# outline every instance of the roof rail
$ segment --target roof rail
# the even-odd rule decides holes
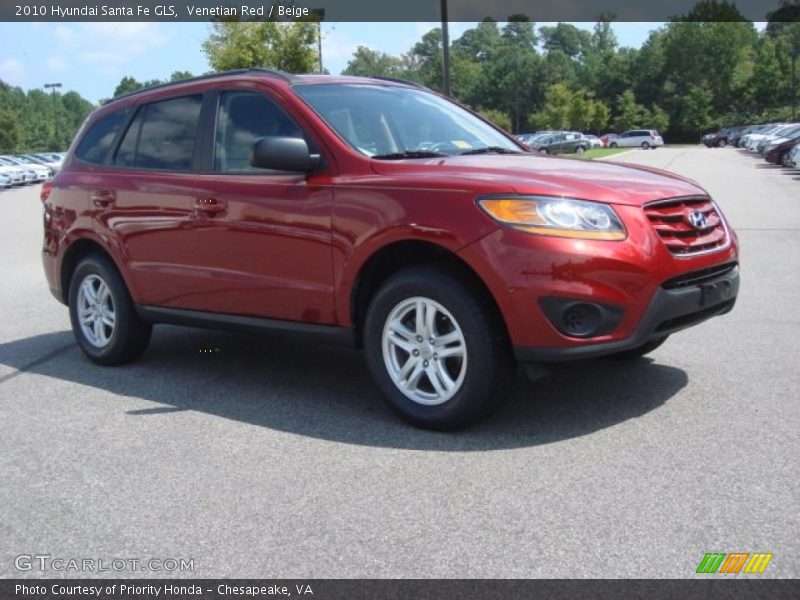
[[[416,82],[411,81],[398,78],[387,77],[381,76],[367,76],[366,78],[370,79],[381,80],[395,83],[399,83],[422,89],[430,89],[425,86]]]
[[[144,87],[110,99],[103,104],[106,104],[124,98],[130,97],[142,93],[165,88],[184,83],[189,83],[208,80],[233,75],[241,75],[257,73],[271,76],[279,78],[285,81],[290,82],[294,80],[294,75],[276,69],[258,68],[247,68],[210,73],[190,78],[167,82],[155,85]]]

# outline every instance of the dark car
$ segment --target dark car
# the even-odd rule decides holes
[[[708,147],[724,147],[728,145],[731,137],[737,134],[742,128],[736,127],[722,128],[718,131],[704,135],[702,139],[703,143]]]
[[[794,147],[800,144],[800,133],[796,133],[791,138],[771,147],[764,155],[766,161],[773,164],[781,164],[785,166],[790,166],[787,161],[789,155]]]
[[[696,182],[655,168],[537,156],[501,129],[447,98],[410,83],[343,76],[298,75],[255,69],[216,74],[148,88],[115,99],[91,113],[74,140],[60,172],[43,187],[43,265],[50,290],[68,308],[76,343],[90,360],[103,366],[130,362],[146,351],[154,324],[167,323],[252,332],[269,330],[363,347],[372,374],[388,404],[408,421],[427,428],[450,429],[470,425],[493,410],[513,386],[516,363],[560,362],[609,355],[633,359],[654,350],[673,333],[732,310],[739,288],[738,241],[717,204]]]
[[[581,154],[590,148],[591,142],[578,132],[569,132],[564,131],[557,132],[535,139],[529,144],[532,149],[545,154],[569,154],[574,153]]]

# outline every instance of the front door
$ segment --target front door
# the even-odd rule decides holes
[[[253,144],[260,138],[271,136],[305,137],[313,145],[297,124],[270,97],[252,90],[228,90],[219,92],[212,154],[206,171],[198,176],[199,193],[194,199],[194,218],[192,226],[192,245],[197,267],[203,271],[202,284],[182,302],[184,308],[222,313],[246,315],[323,324],[335,324],[331,247],[332,225],[332,192],[325,169],[312,175],[267,171],[251,167],[250,160]]]

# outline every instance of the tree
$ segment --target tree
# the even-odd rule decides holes
[[[0,109],[0,153],[5,153],[12,154],[18,152],[20,148],[21,134],[20,126],[14,115],[8,110],[4,109]]]
[[[178,70],[173,72],[170,77],[169,81],[173,82],[192,78],[195,76],[191,72]]]
[[[315,23],[301,21],[295,22],[247,22],[220,21],[212,23],[212,32],[202,44],[202,49],[213,69],[219,71],[243,68],[263,67],[280,69],[292,73],[305,73],[314,71],[318,62],[317,52],[315,47],[317,30]]]
[[[499,110],[490,109],[479,110],[481,116],[493,123],[497,126],[507,131],[511,131],[511,119],[507,114]]]
[[[143,84],[139,83],[135,78],[128,76],[124,76],[116,87],[113,93],[113,97],[115,97],[129,93],[137,90],[143,87]]]
[[[346,75],[361,76],[393,77],[398,78],[402,77],[405,67],[404,60],[385,53],[377,51],[365,46],[358,46],[352,57],[345,68],[342,73]]]
[[[643,106],[637,103],[634,93],[630,90],[627,90],[617,97],[617,106],[616,117],[614,121],[615,128],[619,131],[623,131],[643,126],[642,123],[644,110]]]
[[[535,113],[531,116],[531,121],[536,124],[536,128],[551,129],[565,129],[569,128],[572,114],[573,94],[565,84],[553,84],[546,89],[544,103],[540,110]]]
[[[26,92],[17,87],[11,87],[0,80],[0,152],[23,152],[62,151],[68,146],[76,131],[87,115],[94,108],[92,104],[73,91],[62,94],[49,94],[40,89],[33,89]]]
[[[742,22],[747,21],[733,2],[726,0],[701,0],[695,4],[691,10],[685,15],[670,18],[670,21],[677,22]]]
[[[589,48],[593,35],[586,31],[579,29],[573,25],[565,23],[558,23],[556,26],[539,28],[539,33],[543,43],[544,49],[548,52],[556,50],[561,52],[568,57],[575,58],[584,53]]]

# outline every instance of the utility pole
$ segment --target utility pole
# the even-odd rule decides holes
[[[326,12],[324,8],[319,8],[317,9],[313,9],[312,12],[317,18],[318,32],[318,63],[319,75],[324,73],[323,63],[322,48],[322,35],[321,24],[325,17],[325,12]]]
[[[54,145],[56,146],[53,151],[59,151],[60,149],[58,146],[59,135],[58,126],[57,115],[56,92],[56,88],[62,87],[62,83],[48,83],[44,84],[44,89],[51,89],[52,93],[53,105],[54,136]]]
[[[441,0],[441,16],[443,43],[443,61],[442,65],[443,73],[443,91],[446,96],[451,96],[450,73],[450,55],[449,40],[448,19],[447,0]]]

